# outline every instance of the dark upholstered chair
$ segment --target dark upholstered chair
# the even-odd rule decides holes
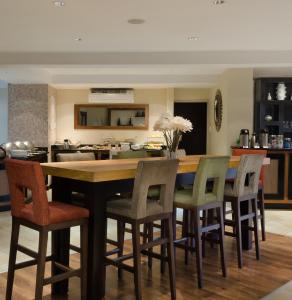
[[[125,255],[119,252],[118,257],[113,259],[107,258],[107,263],[132,272],[134,273],[135,290],[136,298],[138,300],[142,299],[141,288],[141,253],[161,259],[167,259],[169,267],[171,294],[172,299],[176,299],[175,282],[175,269],[173,242],[173,226],[172,222],[173,198],[178,162],[177,160],[161,160],[157,161],[139,161],[135,177],[132,199],[122,199],[108,202],[107,207],[107,217],[130,224],[132,228],[133,248],[133,255]],[[140,225],[154,222],[155,221],[161,221],[162,226],[160,239],[149,238],[141,244],[140,239]],[[160,186],[160,195],[158,200],[148,200],[148,191],[151,186]],[[153,253],[153,247],[159,245],[167,245],[167,258],[157,253]],[[122,262],[130,258],[134,258],[134,267],[130,267]]]
[[[74,276],[80,277],[81,281],[81,299],[86,299],[87,248],[88,228],[88,219],[89,213],[87,209],[66,204],[59,202],[48,202],[44,177],[40,164],[36,162],[5,159],[5,166],[7,173],[11,198],[12,229],[10,251],[8,274],[6,296],[6,300],[12,299],[12,293],[15,270],[37,264],[37,269],[35,295],[35,299],[39,300],[42,298],[43,286],[58,281]],[[69,269],[69,266],[65,266],[56,261],[51,257],[46,257],[48,234],[49,231],[59,230],[69,228],[75,226],[80,226],[81,230],[81,267],[76,270]],[[39,243],[38,252],[33,251],[23,246],[18,243],[20,225],[39,231]],[[44,278],[45,264],[47,260],[52,260],[52,264],[60,271],[60,274],[49,278]],[[17,250],[33,258],[34,259],[23,263],[16,264],[16,260]],[[25,205],[24,198],[24,187],[32,191],[32,203]]]

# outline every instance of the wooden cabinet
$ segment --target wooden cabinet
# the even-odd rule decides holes
[[[123,129],[148,130],[149,106],[146,104],[123,104],[125,105],[117,104],[104,105],[96,104],[76,104],[74,107],[74,129]]]
[[[259,134],[261,129],[268,129],[269,134],[282,134],[286,137],[292,137],[292,99],[291,101],[292,93],[292,78],[260,78],[255,80],[254,122],[254,129],[257,134]],[[277,100],[277,89],[279,83],[283,83],[286,91],[286,95],[284,100]]]

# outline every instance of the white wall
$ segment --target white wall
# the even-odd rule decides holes
[[[230,69],[219,75],[217,87],[213,89],[209,102],[208,109],[209,122],[208,128],[207,154],[216,154],[229,155],[231,151],[230,147],[235,144],[239,135],[240,129],[245,128],[249,129],[251,133],[253,129],[253,69]],[[221,90],[223,101],[223,116],[221,130],[217,133],[214,122],[214,98],[217,89]]]
[[[134,90],[134,98],[136,104],[149,104],[149,130],[111,130],[79,129],[74,129],[74,104],[88,103],[88,97],[89,89],[84,89],[80,90],[76,89],[59,89],[57,92],[57,103],[56,107],[57,115],[57,140],[60,142],[67,138],[73,141],[78,141],[82,143],[101,143],[106,138],[112,137],[118,140],[122,140],[130,138],[134,139],[139,143],[145,142],[153,136],[161,136],[160,133],[155,132],[152,130],[154,123],[162,113],[168,112],[172,113],[173,109],[173,89],[138,89]]]
[[[4,143],[8,141],[8,86],[5,82],[0,80],[0,144]]]

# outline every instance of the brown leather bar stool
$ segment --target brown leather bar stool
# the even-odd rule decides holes
[[[89,213],[87,209],[58,202],[48,202],[43,172],[39,163],[37,162],[6,159],[5,164],[8,178],[11,200],[12,228],[10,251],[8,274],[6,296],[6,300],[11,300],[12,294],[15,270],[34,265],[37,265],[35,297],[38,300],[42,298],[43,286],[75,276],[80,277],[81,283],[81,299],[86,299],[86,287],[87,259],[88,219]],[[72,269],[68,266],[65,266],[54,260],[54,257],[46,257],[47,248],[48,232],[56,230],[66,229],[75,226],[80,226],[81,232],[81,265],[79,269]],[[33,251],[23,246],[18,243],[19,235],[20,225],[39,231],[39,243],[38,252]],[[48,278],[44,278],[45,268],[45,263],[50,260],[60,272],[56,275]],[[20,263],[16,263],[17,250],[33,258],[32,260]],[[32,203],[25,204],[23,191],[24,187],[32,191]]]
[[[224,242],[224,225],[223,202],[223,198],[225,178],[228,167],[229,157],[222,156],[224,157],[215,157],[201,158],[195,178],[193,188],[192,190],[179,190],[175,192],[174,207],[184,209],[190,217],[190,221],[185,218],[183,228],[183,239],[175,240],[175,245],[184,247],[185,253],[185,261],[187,262],[188,250],[195,250],[196,254],[198,288],[203,288],[202,254],[203,250],[202,239],[206,238],[206,233],[215,231],[218,233],[219,239],[221,259],[221,265],[223,276],[226,277],[227,273],[225,261]],[[205,217],[201,223],[200,212],[205,216],[214,212],[216,213],[216,218],[212,218],[209,220]],[[212,179],[212,187],[207,186]],[[193,249],[193,240],[195,240],[195,249]],[[181,246],[181,242],[185,243]]]
[[[258,233],[258,213],[257,198],[260,172],[263,162],[264,155],[254,155],[251,154],[247,155],[241,155],[240,163],[235,178],[234,183],[227,183],[225,187],[224,196],[224,205],[226,208],[226,203],[230,202],[233,208],[232,219],[225,219],[225,225],[233,227],[233,232],[225,232],[225,234],[236,238],[238,262],[238,267],[242,269],[242,235],[241,230],[244,225],[242,225],[242,221],[249,220],[253,220],[253,226],[247,225],[247,229],[254,232],[256,254],[256,258],[260,260],[260,253]],[[241,210],[241,203],[248,202],[249,210],[247,213],[243,214]]]
[[[139,161],[135,177],[133,193],[131,199],[123,199],[107,202],[107,217],[125,223],[130,224],[132,228],[131,232],[133,241],[133,253],[128,255],[123,255],[119,254],[117,258],[106,258],[107,263],[134,273],[135,293],[138,300],[142,299],[141,286],[141,253],[151,257],[166,260],[168,260],[171,292],[171,299],[176,299],[175,280],[175,269],[173,239],[173,225],[172,221],[173,201],[175,182],[178,164],[178,160],[160,160],[156,161]],[[161,221],[162,226],[161,237],[156,239],[148,239],[141,244],[140,237],[140,225],[154,222],[155,221]],[[148,200],[148,190],[153,186],[160,186],[160,195],[158,200]],[[167,256],[162,256],[158,253],[153,253],[153,247],[160,245],[167,245]],[[134,262],[134,267],[125,264],[124,261],[133,258]]]
[[[264,196],[264,180],[265,176],[264,171],[264,166],[261,167],[261,168],[259,180],[258,193],[258,206],[259,210],[258,219],[260,220],[261,226],[262,241],[266,241],[265,222],[265,217]],[[233,149],[232,151],[232,155],[235,156],[239,156],[245,154],[257,154],[267,156],[267,150],[259,149]]]

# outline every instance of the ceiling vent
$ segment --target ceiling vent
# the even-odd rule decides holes
[[[91,88],[90,90],[89,99],[89,103],[133,103],[134,101],[134,96],[133,89],[123,88]]]

